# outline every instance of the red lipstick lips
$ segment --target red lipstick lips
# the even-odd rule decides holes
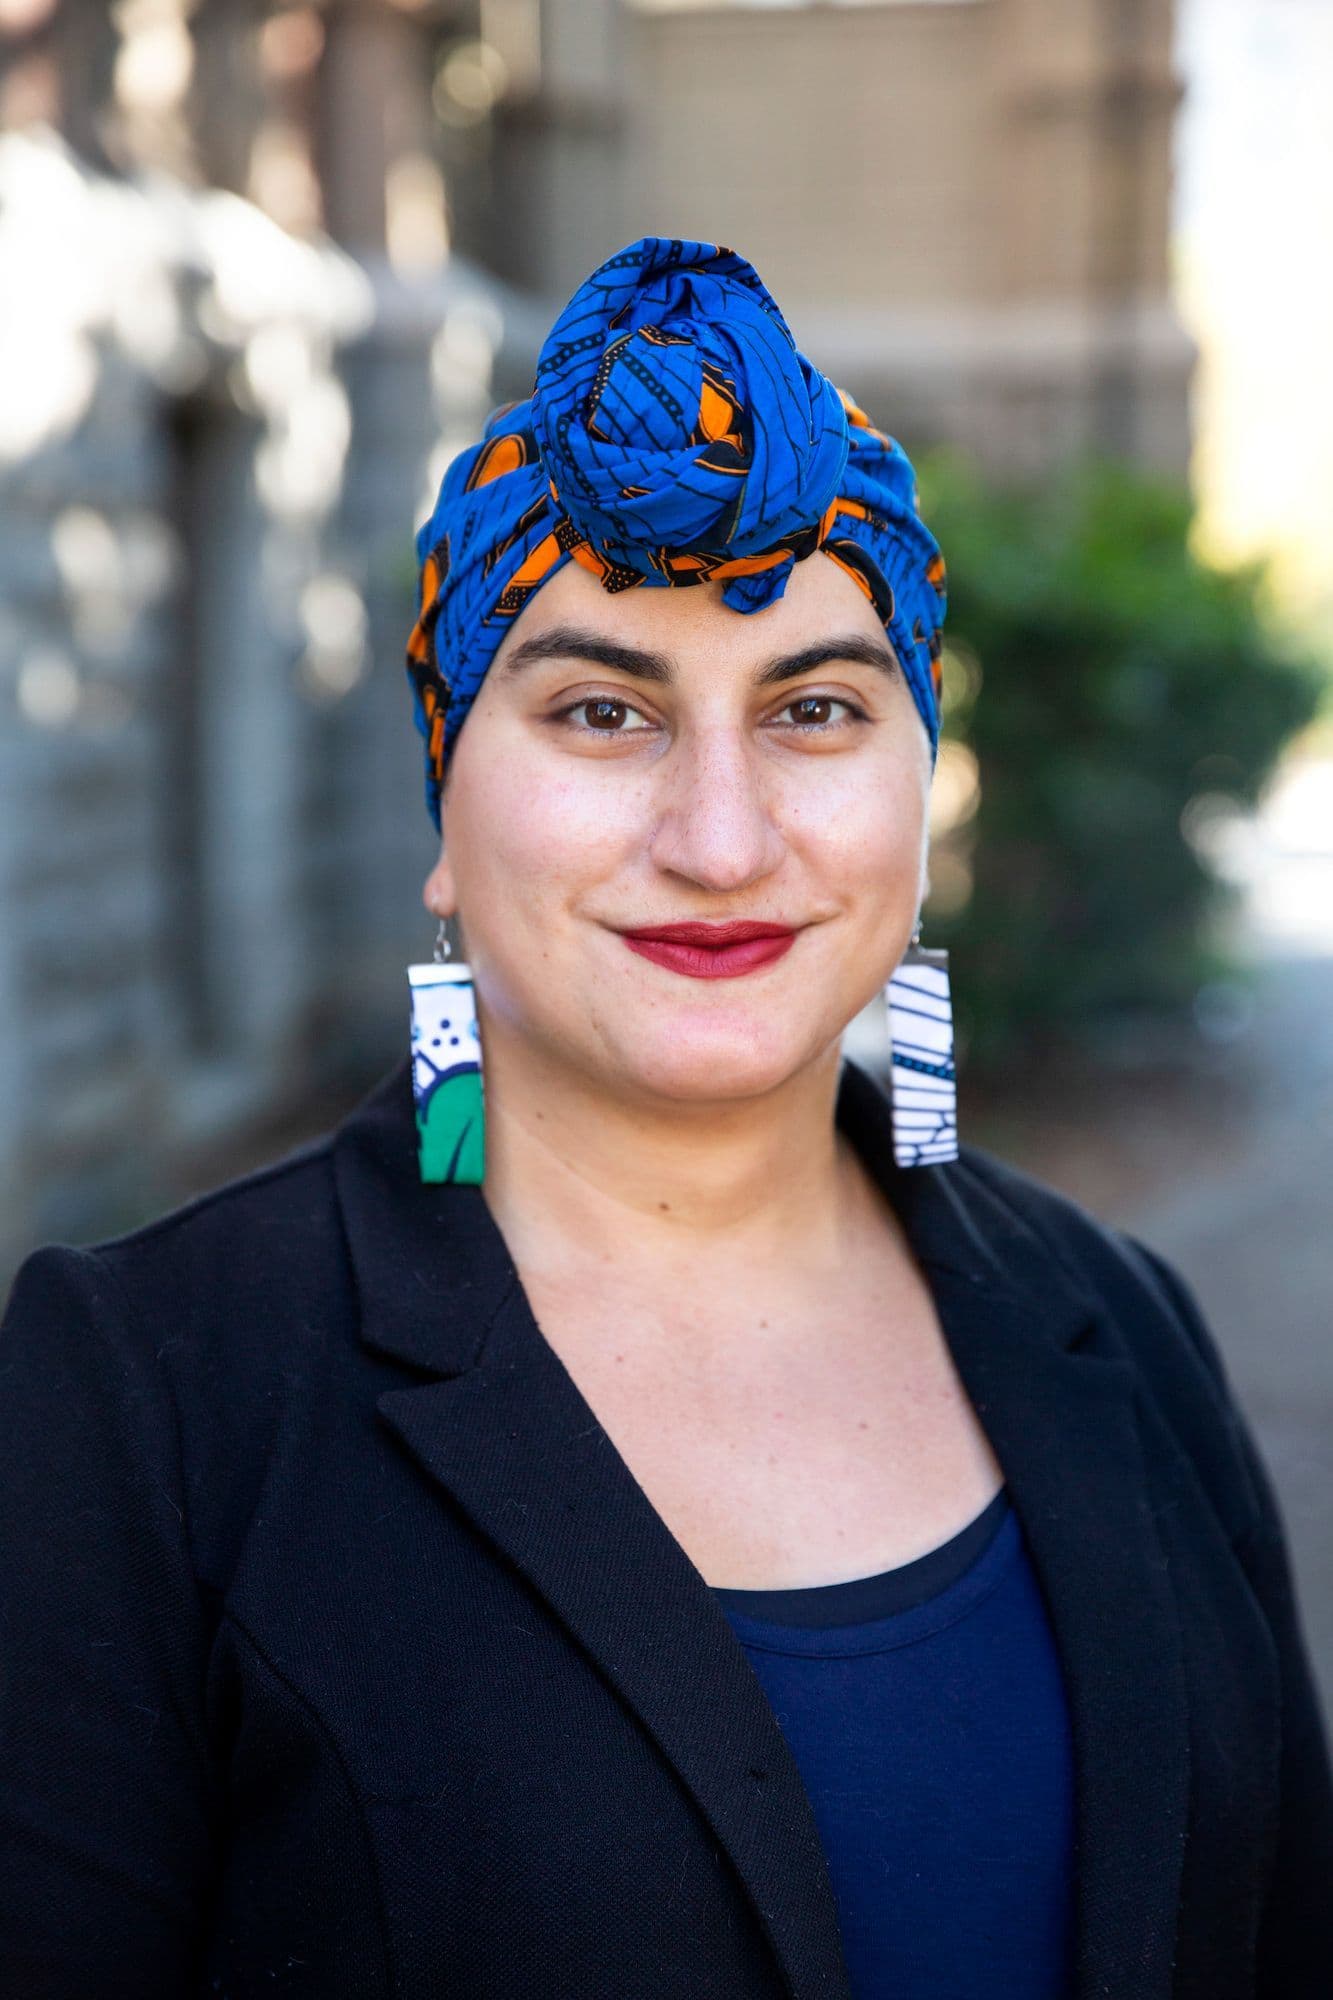
[[[622,933],[631,949],[665,967],[694,978],[720,978],[740,976],[777,961],[793,944],[797,931],[791,926],[753,921],[698,922],[686,921],[636,929]]]

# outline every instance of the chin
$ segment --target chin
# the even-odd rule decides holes
[[[824,1051],[827,1044],[812,1039],[796,1044],[788,1031],[756,1032],[752,1021],[747,1032],[728,1031],[720,1024],[712,1033],[691,1032],[615,1050],[612,1057],[618,1080],[618,1094],[684,1103],[717,1103],[753,1099],[780,1088]]]

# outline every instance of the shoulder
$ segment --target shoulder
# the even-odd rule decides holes
[[[1163,1422],[1211,1492],[1234,1539],[1245,1536],[1258,1519],[1267,1500],[1255,1473],[1255,1445],[1245,1416],[1237,1401],[1222,1351],[1190,1282],[1167,1257],[1136,1234],[1100,1219],[1077,1200],[980,1147],[963,1144],[951,1168],[970,1208],[987,1230],[1021,1231],[1088,1296],[1118,1355],[1133,1370],[1138,1398]]]
[[[1086,1289],[1141,1305],[1146,1299],[1159,1310],[1163,1303],[1163,1283],[1169,1272],[1178,1284],[1184,1281],[1137,1237],[1097,1216],[1077,1199],[981,1147],[961,1143],[958,1160],[951,1169],[972,1213],[978,1216],[982,1227],[1022,1235]]]
[[[83,1247],[52,1243],[33,1251],[18,1269],[0,1327],[0,1376],[8,1420],[50,1437],[69,1432],[90,1439],[119,1435],[125,1460],[194,1514],[195,1543],[204,1570],[227,1567],[227,1552],[260,1492],[276,1437],[298,1414],[338,1352],[354,1339],[354,1308],[334,1189],[330,1134],[254,1173],[226,1183],[130,1232]]]
[[[150,1333],[159,1352],[170,1346],[224,1330],[242,1346],[254,1336],[257,1316],[268,1317],[276,1300],[296,1289],[308,1297],[336,1288],[343,1269],[331,1158],[333,1134],[326,1134],[280,1159],[203,1193],[129,1232],[77,1248],[56,1242],[37,1249],[22,1263],[14,1283],[10,1309],[58,1296],[80,1304],[98,1325],[132,1339],[135,1325]]]
[[[1180,1333],[1211,1374],[1221,1380],[1224,1372],[1217,1345],[1204,1325],[1185,1278],[1166,1259],[1137,1236],[1097,1216],[1076,1199],[981,1147],[963,1144],[953,1168],[971,1211],[992,1228],[1021,1233],[1076,1282],[1115,1309],[1131,1341],[1145,1314],[1150,1321],[1163,1315],[1179,1325]]]
[[[238,1322],[250,1307],[272,1302],[274,1291],[316,1283],[321,1290],[343,1270],[332,1156],[335,1134],[330,1132],[262,1167],[209,1190],[136,1229],[93,1245],[90,1252],[135,1299],[187,1306],[193,1318],[219,1307]]]

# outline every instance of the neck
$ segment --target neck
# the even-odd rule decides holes
[[[486,1082],[486,1199],[522,1269],[615,1258],[616,1262],[711,1258],[839,1267],[851,1229],[864,1208],[861,1165],[835,1129],[839,1046],[763,1096],[719,1103],[619,1099],[515,1046],[501,1033],[488,1038]]]

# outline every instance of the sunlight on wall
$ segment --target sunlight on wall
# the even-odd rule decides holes
[[[330,362],[334,344],[367,329],[373,317],[373,296],[364,275],[333,246],[295,240],[252,204],[224,191],[193,189],[159,175],[113,182],[84,167],[52,131],[0,136],[0,296],[24,299],[24,311],[0,315],[0,463],[23,460],[72,434],[91,406],[106,357],[114,350],[168,393],[187,390],[203,376],[211,348],[237,348],[245,355],[240,381],[269,429],[264,491],[275,511],[304,511],[318,495],[333,498],[350,428],[346,397]]]
[[[1187,88],[1178,129],[1176,234],[1179,296],[1183,312],[1200,345],[1194,470],[1200,501],[1204,552],[1225,560],[1271,552],[1287,606],[1297,616],[1323,615],[1333,633],[1328,554],[1333,538],[1333,398],[1326,371],[1333,340],[1333,134],[1333,9],[1326,0],[1180,0],[1178,62]]]

